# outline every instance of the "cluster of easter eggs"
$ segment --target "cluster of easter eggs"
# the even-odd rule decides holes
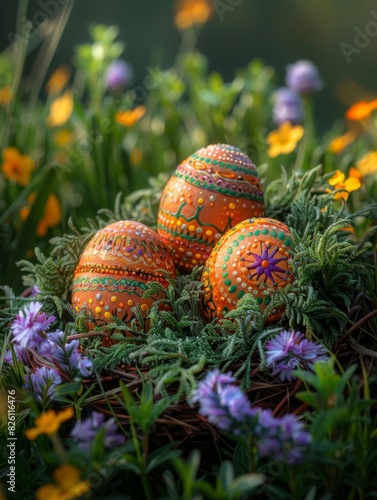
[[[141,223],[133,221],[120,221],[109,225],[97,232],[84,249],[73,278],[72,302],[76,312],[84,311],[92,327],[106,323],[115,317],[127,323],[135,318],[136,307],[146,316],[151,306],[161,295],[145,298],[144,293],[150,281],[158,281],[165,289],[169,282],[167,276],[176,277],[176,269],[182,273],[190,272],[196,265],[203,265],[203,295],[201,307],[203,316],[208,322],[216,317],[220,319],[230,310],[235,308],[239,299],[246,293],[253,294],[263,311],[270,302],[273,291],[293,281],[290,265],[292,242],[288,227],[275,220],[264,217],[263,188],[255,166],[248,157],[237,148],[226,145],[211,145],[191,155],[177,167],[162,193],[157,222],[157,232]],[[282,311],[272,310],[267,321],[274,321],[280,318]]]

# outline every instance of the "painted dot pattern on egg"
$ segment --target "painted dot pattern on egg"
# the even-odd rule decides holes
[[[154,302],[158,297],[146,299],[142,297],[149,281],[159,281],[165,288],[169,285],[163,270],[175,279],[176,273],[174,263],[172,258],[158,234],[144,224],[133,221],[120,221],[109,225],[97,232],[90,241],[85,249],[75,270],[72,291],[72,304],[77,312],[84,311],[87,315],[91,327],[106,323],[113,317],[121,318],[126,323],[135,318],[135,308],[138,304],[145,316]]]
[[[182,272],[190,272],[195,265],[203,265],[214,247],[224,233],[239,222],[251,217],[259,217],[264,215],[264,205],[262,184],[255,166],[248,157],[236,147],[219,144],[206,147],[193,154],[179,165],[163,191],[159,209],[157,230],[172,253],[177,268]]]
[[[202,299],[201,308],[203,316],[209,322],[216,317],[220,319],[229,311],[235,309],[238,301],[247,293],[254,295],[262,311],[271,301],[271,296],[277,288],[281,288],[294,281],[290,266],[290,260],[292,256],[293,245],[291,235],[286,225],[273,219],[263,218],[254,218],[238,224],[224,235],[212,252],[203,270],[202,281],[204,292]],[[277,321],[284,311],[274,309],[268,317],[267,322]]]

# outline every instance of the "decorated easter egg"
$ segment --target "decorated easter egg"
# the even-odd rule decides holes
[[[220,240],[211,253],[203,270],[202,281],[204,292],[201,305],[202,315],[208,322],[216,317],[220,319],[229,311],[235,309],[238,301],[247,293],[252,294],[256,299],[262,312],[271,301],[271,297],[275,291],[294,281],[294,277],[290,267],[292,252],[292,239],[288,226],[276,220],[267,218],[253,218],[240,223],[228,231]],[[268,323],[279,320],[284,309],[272,310],[267,319]]]
[[[158,215],[157,231],[172,253],[176,267],[182,272],[189,272],[196,265],[203,265],[214,247],[223,234],[238,223],[248,218],[264,216],[263,188],[255,166],[248,157],[237,148],[227,145],[217,144],[203,148],[190,156],[178,166],[162,193]]]
[[[130,322],[135,316],[135,309],[138,304],[145,316],[153,302],[162,297],[143,298],[143,294],[147,288],[147,283],[151,281],[158,281],[165,288],[169,285],[164,270],[172,277],[176,276],[174,263],[172,258],[161,239],[155,231],[141,223],[133,221],[120,221],[111,224],[100,230],[95,234],[86,247],[83,252],[74,274],[72,296],[72,304],[77,312],[84,311],[88,317],[88,322],[93,329],[95,325],[103,325],[114,317],[120,318],[126,323]]]

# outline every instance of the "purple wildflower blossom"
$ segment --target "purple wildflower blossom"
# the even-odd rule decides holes
[[[31,302],[20,311],[17,317],[13,322],[11,326],[13,337],[12,342],[24,348],[37,348],[43,340],[42,332],[46,331],[49,326],[55,319],[53,316],[47,317],[45,313],[41,312],[42,304],[38,302]]]
[[[304,428],[303,424],[293,415],[289,414],[285,415],[281,418],[275,418],[270,410],[261,410],[258,423],[258,438],[257,445],[259,456],[274,456],[275,459],[283,461],[289,464],[297,463],[302,461],[302,455],[303,449],[311,443],[312,437]]]
[[[295,332],[283,331],[266,344],[266,356],[267,366],[271,366],[273,370],[272,374],[279,377],[281,381],[291,381],[296,378],[291,372],[298,367],[304,367],[312,370],[315,362],[325,360],[328,358],[326,350],[322,345],[317,342],[308,340],[301,332]]]
[[[275,122],[279,125],[285,122],[289,122],[295,124],[302,123],[304,118],[303,113],[302,104],[300,96],[294,91],[288,88],[280,88],[274,93],[273,98],[274,105],[273,110],[273,118]]]
[[[34,391],[37,400],[44,403],[52,401],[56,396],[54,388],[63,382],[59,374],[54,370],[50,368],[45,367],[41,367],[34,372],[30,374],[31,385]],[[30,386],[29,379],[26,378],[26,383],[23,388],[30,389]]]
[[[320,78],[318,69],[312,62],[305,60],[300,60],[295,63],[287,66],[286,73],[286,83],[291,89],[301,94],[310,94],[319,90],[324,86]]]
[[[241,389],[234,384],[235,380],[231,374],[222,374],[217,368],[211,372],[200,382],[191,399],[191,403],[200,402],[199,413],[206,417],[208,421],[225,431],[230,430],[236,435],[246,431],[252,435],[256,442],[258,453],[261,457],[272,456],[289,464],[296,463],[303,459],[303,449],[311,443],[311,435],[304,428],[302,423],[293,415],[288,414],[281,418],[275,418],[270,410],[264,410],[258,407],[252,408],[248,399]]]
[[[35,284],[36,285],[33,285],[30,293],[31,297],[35,297],[37,294],[41,293],[41,291],[39,287]]]
[[[13,347],[14,353],[15,351],[15,356],[17,360],[24,363],[28,363],[28,358],[26,349],[17,344],[14,344]],[[13,357],[11,349],[8,349],[5,354],[4,359],[4,361],[12,365],[13,365]]]
[[[84,421],[78,421],[73,428],[71,432],[71,437],[77,442],[79,447],[85,451],[89,451],[98,433],[103,429],[104,433],[103,443],[106,449],[114,449],[125,442],[125,436],[118,433],[118,427],[114,418],[110,418],[106,422],[104,414],[95,411]]]
[[[116,60],[109,65],[106,71],[105,78],[105,84],[106,88],[110,91],[117,91],[121,90],[129,84],[132,79],[133,75],[133,70],[131,66],[128,62],[121,60]]]
[[[49,333],[46,341],[42,343],[39,349],[39,354],[52,362],[63,372],[68,374],[73,378],[77,376],[81,378],[90,376],[93,365],[92,361],[86,356],[81,355],[79,351],[79,341],[76,339],[68,343],[65,342],[65,336],[64,332],[57,330],[57,331]]]
[[[207,416],[209,422],[224,430],[237,427],[245,421],[247,415],[249,415],[251,410],[249,401],[241,389],[234,385],[235,379],[230,373],[221,375],[220,370],[216,369],[211,372],[199,383],[198,387],[194,392],[191,399],[192,403],[199,402],[200,406],[199,411],[200,414]]]

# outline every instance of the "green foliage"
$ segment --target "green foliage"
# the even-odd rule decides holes
[[[350,498],[363,498],[368,492],[375,491],[377,485],[376,476],[377,469],[376,464],[377,453],[376,449],[375,416],[376,401],[369,398],[369,386],[364,367],[362,362],[364,393],[361,397],[358,387],[359,380],[355,376],[356,366],[352,366],[343,373],[337,373],[334,368],[334,360],[327,362],[315,363],[314,373],[298,371],[297,375],[305,384],[307,389],[297,394],[298,398],[312,407],[315,411],[308,415],[309,427],[313,439],[312,443],[306,454],[306,466],[311,470],[307,487],[311,485],[317,489],[317,493],[344,493]]]
[[[173,474],[169,471],[166,471],[163,476],[167,489],[168,495],[164,498],[171,498],[177,500],[182,500],[194,498],[224,500],[234,500],[238,499],[244,495],[249,495],[256,490],[259,486],[263,484],[264,479],[263,475],[255,473],[245,474],[235,477],[234,468],[233,464],[228,461],[224,461],[218,470],[215,485],[203,478],[196,478],[199,472],[200,460],[200,454],[197,450],[192,452],[186,461],[179,457],[174,459],[173,463],[178,473],[180,480],[180,486],[175,483]]]

